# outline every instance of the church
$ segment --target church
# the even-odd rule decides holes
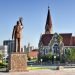
[[[39,52],[41,56],[46,55],[50,52],[53,54],[51,55],[55,55],[60,57],[61,56],[66,52],[64,51],[70,48],[75,48],[75,36],[72,36],[72,33],[59,33],[59,34],[55,32],[56,33],[52,33],[52,21],[49,7],[48,9],[48,12],[45,26],[45,33],[40,36],[39,45],[38,43],[39,51]]]

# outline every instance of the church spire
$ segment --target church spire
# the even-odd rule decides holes
[[[46,23],[45,28],[45,34],[51,34],[52,32],[52,22],[50,12],[49,5],[48,7],[48,11]]]

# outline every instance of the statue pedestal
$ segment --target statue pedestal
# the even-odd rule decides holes
[[[12,53],[10,57],[10,71],[17,72],[22,72],[27,71],[27,55],[24,53]]]

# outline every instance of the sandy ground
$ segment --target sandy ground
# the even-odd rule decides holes
[[[0,72],[0,75],[75,75],[75,70],[34,70],[36,71],[23,72],[12,72],[4,73]]]

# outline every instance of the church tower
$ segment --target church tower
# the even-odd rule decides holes
[[[50,12],[50,10],[48,6],[48,11],[46,23],[45,28],[45,34],[51,34],[52,32],[52,22]]]

